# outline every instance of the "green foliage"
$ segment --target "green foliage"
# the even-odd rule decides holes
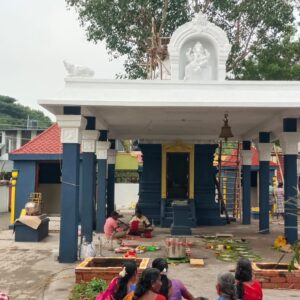
[[[239,68],[235,69],[236,78],[241,79],[249,80],[253,79],[258,80],[300,80],[300,40],[293,40],[293,33],[287,33],[281,41],[272,40],[268,42],[266,48],[256,49],[254,50],[252,55],[249,59],[242,62]]]
[[[175,29],[191,19],[195,12],[199,10],[205,13],[211,21],[225,30],[232,45],[232,49],[227,62],[227,71],[232,79],[298,79],[299,73],[299,63],[292,58],[298,50],[298,41],[292,42],[291,36],[287,39],[288,34],[295,33],[295,27],[293,11],[299,13],[299,2],[295,0],[257,0],[253,1],[235,0],[121,0],[66,0],[67,4],[77,10],[81,24],[86,30],[88,40],[96,42],[105,41],[109,53],[115,58],[124,55],[126,59],[124,67],[126,74],[118,75],[119,78],[146,78],[146,53],[150,46],[152,34],[151,29],[153,17],[155,19],[156,31],[163,37],[170,37]],[[274,52],[278,54],[271,58],[272,62],[266,71],[261,71],[268,63],[266,56]],[[282,65],[286,66],[283,71],[279,70]],[[282,49],[286,47],[290,50]]]
[[[16,99],[6,96],[0,96],[0,129],[9,129],[17,127],[20,128],[26,128],[28,116],[30,120],[38,120],[38,127],[43,129],[49,127],[51,124],[51,120],[40,111],[29,108],[29,107],[18,104]]]
[[[82,26],[86,28],[88,40],[96,42],[105,40],[108,51],[115,58],[123,55],[127,58],[124,65],[126,73],[125,75],[118,75],[118,77],[135,79],[136,78],[146,78],[146,70],[145,66],[147,49],[150,47],[151,39],[152,16],[155,18],[156,27],[161,36],[170,36],[176,28],[189,20],[191,16],[191,9],[186,0],[168,1],[168,13],[164,19],[163,14],[164,0],[140,0],[136,1],[128,0],[91,0],[87,1],[75,0],[65,0],[69,5],[73,6],[77,9]],[[165,20],[162,27],[162,20]]]
[[[107,287],[107,284],[105,280],[93,278],[90,282],[84,282],[75,285],[71,293],[71,295],[70,300],[94,300],[98,294],[105,291]]]
[[[296,265],[296,262],[299,266],[300,262],[300,241],[296,241],[291,247],[291,248],[293,252],[293,257],[292,255],[291,261],[288,266],[288,270],[291,271],[296,269],[295,263]]]

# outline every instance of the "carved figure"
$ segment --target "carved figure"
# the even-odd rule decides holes
[[[186,55],[189,62],[186,66],[185,69],[185,75],[184,79],[187,80],[196,80],[207,79],[209,78],[205,78],[205,73],[203,77],[203,70],[207,68],[208,63],[210,55],[210,54],[207,49],[205,49],[201,43],[197,42],[194,46],[188,49]]]
[[[91,69],[87,67],[80,66],[76,66],[73,64],[69,63],[65,61],[63,61],[64,66],[68,73],[68,76],[71,77],[93,77],[94,75],[94,71]]]

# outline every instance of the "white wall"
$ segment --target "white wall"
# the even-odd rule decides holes
[[[0,188],[0,212],[8,212],[9,210],[9,186],[7,185],[1,185]]]
[[[133,205],[137,204],[138,198],[138,194],[139,184],[137,183],[115,183],[115,201],[116,209],[128,209],[133,208]]]

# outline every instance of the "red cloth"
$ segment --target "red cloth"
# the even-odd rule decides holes
[[[6,294],[1,292],[0,295],[0,300],[9,300],[9,296]]]
[[[143,238],[152,238],[152,232],[150,231],[145,231],[143,236],[145,237]]]
[[[139,221],[137,220],[135,220],[131,222],[130,225],[130,232],[138,232],[139,230]]]
[[[244,291],[244,295],[243,300],[262,300],[263,298],[262,290],[261,285],[258,281],[253,281],[251,282],[244,282],[243,285]]]

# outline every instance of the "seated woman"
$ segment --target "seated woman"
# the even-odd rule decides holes
[[[161,258],[156,258],[152,263],[152,267],[158,269],[161,273],[161,277],[162,285],[160,290],[160,294],[164,295],[167,299],[172,300],[181,300],[182,298],[190,300],[194,300],[195,299],[192,294],[191,294],[180,280],[176,279],[171,279],[171,280],[167,277],[168,265],[167,261],[165,259]]]
[[[237,299],[236,294],[236,292],[235,279],[233,274],[229,272],[223,272],[225,273],[220,273],[217,278],[217,284],[216,286],[217,292],[219,296],[218,300],[233,300]]]
[[[104,225],[104,232],[105,236],[108,240],[111,239],[118,239],[123,237],[127,234],[127,230],[125,230],[129,228],[122,228],[119,223],[118,220],[121,216],[115,211],[113,211],[110,217],[106,219],[106,221]]]
[[[96,297],[96,300],[119,300],[123,299],[130,293],[135,290],[135,285],[137,278],[137,266],[135,261],[128,261],[123,264],[123,268],[118,277],[116,277],[113,279],[104,293],[100,294]]]
[[[238,299],[249,300],[261,300],[263,299],[263,295],[261,286],[259,282],[254,280],[252,280],[252,267],[251,263],[248,259],[242,258],[237,262],[237,264],[235,274],[235,278],[237,281],[237,293]]]
[[[144,216],[139,208],[138,207],[135,211],[135,216],[130,220],[129,225],[129,234],[134,235],[139,235],[144,233],[148,233],[152,231],[153,231],[152,225],[151,224],[146,216]]]
[[[160,294],[159,293],[162,284],[159,270],[154,268],[149,268],[144,270],[136,286],[136,287],[135,291],[127,295],[124,299],[125,300],[166,300],[166,297]]]

